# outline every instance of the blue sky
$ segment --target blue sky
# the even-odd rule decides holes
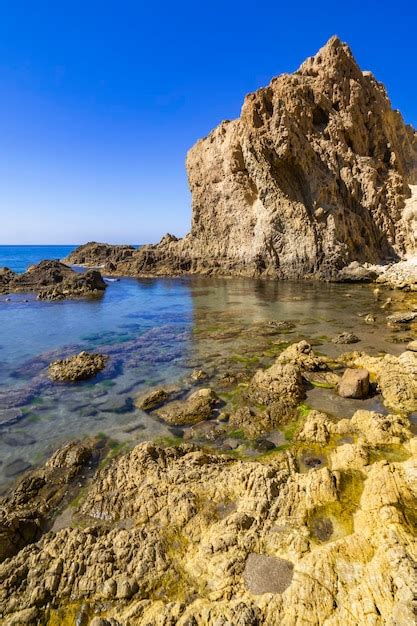
[[[55,2],[11,0],[0,2],[0,243],[79,243],[92,239],[113,242],[141,243],[158,240],[167,230],[181,236],[189,229],[191,207],[184,164],[187,149],[224,119],[237,118],[245,94],[267,84],[272,76],[295,69],[306,57],[315,53],[333,33],[349,43],[363,69],[370,69],[387,86],[393,105],[401,110],[407,122],[417,126],[416,34],[417,4],[413,2],[305,2],[251,1],[165,2],[76,0]]]

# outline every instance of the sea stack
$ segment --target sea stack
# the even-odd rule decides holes
[[[189,151],[187,158],[188,179],[192,195],[192,231],[182,240],[168,235],[157,245],[149,245],[111,263],[114,273],[137,275],[171,275],[187,273],[228,274],[277,278],[302,278],[337,279],[342,269],[353,262],[382,263],[416,255],[416,249],[417,143],[416,131],[405,123],[400,113],[392,108],[384,87],[370,72],[361,70],[347,45],[334,36],[316,55],[306,60],[296,72],[275,77],[268,86],[246,96],[239,119],[223,122]],[[69,260],[77,263],[76,251]]]

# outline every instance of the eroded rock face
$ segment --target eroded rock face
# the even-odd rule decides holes
[[[75,382],[81,380],[85,380],[93,377],[105,367],[108,360],[108,356],[83,351],[66,359],[52,362],[48,369],[48,375],[53,381],[60,382]]]
[[[84,623],[121,625],[131,623],[156,624],[266,624],[329,623],[354,625],[368,622],[414,624],[415,570],[415,538],[413,524],[417,487],[415,478],[417,446],[411,446],[408,461],[369,463],[367,443],[345,444],[332,458],[335,468],[319,467],[300,474],[291,452],[271,457],[268,463],[242,461],[205,453],[192,446],[165,449],[145,442],[100,470],[80,505],[83,524],[44,534],[37,542],[26,546],[0,566],[0,609],[6,625],[29,619],[34,623],[82,623],[81,614],[85,613]],[[326,428],[339,432],[373,428],[380,419],[364,414],[352,424],[328,419]],[[322,426],[305,430],[314,434],[322,431],[324,416],[315,414]]]
[[[45,260],[31,267],[24,274],[17,274],[5,268],[0,271],[0,293],[24,292],[36,292],[40,300],[60,300],[68,298],[102,295],[107,287],[99,271],[93,270],[82,273],[78,273],[63,263],[56,261]]]
[[[131,257],[135,248],[129,245],[111,245],[103,243],[89,242],[80,246],[68,256],[68,262],[74,265],[88,265],[92,264],[97,267],[105,267],[110,269],[118,263]]]
[[[114,273],[140,275],[180,274],[190,272],[290,278],[311,276],[328,279],[371,280],[376,276],[371,271],[360,269],[364,262],[374,263],[416,253],[417,139],[414,129],[406,125],[398,111],[393,110],[384,88],[369,71],[361,71],[347,45],[334,36],[316,55],[304,62],[295,73],[278,76],[266,87],[246,96],[239,119],[223,122],[205,138],[199,141],[188,153],[187,168],[193,208],[191,232],[181,241],[169,234],[157,245],[148,245],[115,263]],[[342,269],[352,263],[355,271],[339,274]],[[93,250],[86,263],[95,262]]]

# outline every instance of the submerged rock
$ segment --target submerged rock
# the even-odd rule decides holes
[[[213,412],[214,407],[218,400],[217,396],[213,390],[205,387],[194,392],[184,400],[178,400],[167,403],[161,408],[157,410],[157,414],[166,422],[173,425],[194,424],[210,418]]]
[[[105,367],[108,360],[108,356],[83,351],[78,354],[62,360],[58,360],[51,363],[48,369],[48,375],[53,381],[60,382],[74,382],[88,379],[93,377]]]
[[[393,313],[387,317],[387,322],[395,324],[403,324],[408,323],[416,319],[417,319],[417,311],[403,311],[401,312]]]
[[[360,340],[355,334],[348,332],[344,332],[332,339],[333,343],[340,344],[351,344],[359,342]]]
[[[162,388],[158,388],[149,392],[145,392],[141,394],[137,397],[135,401],[135,405],[139,408],[145,411],[149,411],[154,409],[160,406],[168,400],[170,394]]]
[[[367,397],[369,393],[369,372],[365,369],[346,369],[339,384],[338,392],[341,397],[347,398],[362,399]]]

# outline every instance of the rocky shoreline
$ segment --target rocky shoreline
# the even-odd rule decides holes
[[[196,390],[184,396],[179,389],[154,389],[136,399],[142,409],[176,427],[176,444],[143,443],[126,453],[109,446],[105,438],[65,445],[44,467],[26,474],[1,504],[0,614],[5,625],[81,623],[102,626],[141,623],[216,624],[220,623],[264,624],[332,621],[339,624],[377,623],[413,623],[417,588],[415,522],[417,514],[417,438],[408,417],[417,411],[417,353],[414,341],[397,357],[390,355],[370,356],[363,352],[344,352],[336,359],[317,354],[305,339],[282,349],[270,367],[256,370],[251,377],[234,377],[220,385],[205,372],[197,369],[192,375]],[[340,401],[381,393],[385,413],[358,409],[349,420],[308,408],[304,394],[311,385],[326,386]],[[388,323],[414,329],[417,322],[401,312],[388,316]],[[346,334],[335,339],[349,342]],[[280,428],[287,435],[276,438]]]

